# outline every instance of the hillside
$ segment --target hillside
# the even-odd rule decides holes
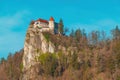
[[[90,36],[86,36],[85,32],[79,29],[75,31],[71,31],[71,32],[70,36],[67,36],[59,34],[53,34],[49,32],[40,32],[38,28],[33,28],[33,25],[30,25],[26,34],[24,49],[19,52],[17,52],[13,55],[9,55],[7,59],[7,60],[2,59],[0,65],[0,80],[120,80],[120,33],[120,29],[117,28],[112,30],[113,34],[113,39],[106,39],[103,33],[98,33],[100,32],[96,31],[91,32]],[[102,36],[100,38],[99,34],[100,35]]]
[[[24,53],[23,49],[21,50],[20,51],[15,53],[14,55],[10,54],[9,55],[6,61],[4,58],[1,59],[0,64],[0,80],[19,80],[19,78],[22,73],[22,61],[23,53]]]

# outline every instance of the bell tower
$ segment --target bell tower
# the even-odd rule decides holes
[[[54,18],[52,17],[50,17],[49,23],[49,27],[51,32],[54,33],[54,29],[55,25],[54,22]]]

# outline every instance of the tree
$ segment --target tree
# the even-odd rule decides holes
[[[70,30],[66,27],[64,30],[64,33],[62,34],[66,35],[69,31]]]
[[[117,25],[116,28],[111,31],[113,38],[113,39],[117,40],[115,39],[120,39],[120,30]]]
[[[106,39],[106,35],[105,31],[101,31],[101,40],[103,43]]]
[[[85,47],[87,44],[87,36],[85,30],[84,29],[80,32],[82,32],[82,36],[81,43],[84,44]]]
[[[82,37],[86,37],[86,33],[84,29],[80,32],[82,32]]]
[[[54,75],[55,71],[58,65],[57,61],[58,63],[57,58],[55,54],[45,53],[46,54],[42,54],[39,56],[39,60],[41,64],[40,65],[42,69],[44,74],[47,75],[55,76]]]
[[[70,54],[69,66],[70,66],[76,70],[80,68],[80,65],[78,61],[78,54],[76,53],[72,53],[74,54]]]
[[[80,29],[77,29],[75,32],[75,37],[77,42],[79,42],[81,37],[82,37],[82,33]]]
[[[100,32],[98,31],[92,31],[89,36],[89,43],[93,45],[96,45],[100,39]]]
[[[64,27],[63,20],[61,18],[58,25],[58,31],[60,34],[64,34]]]
[[[97,57],[97,64],[98,72],[104,72],[105,70],[105,63],[104,54],[103,56],[100,52]]]
[[[6,61],[4,57],[3,56],[0,60],[0,64],[2,64]]]
[[[116,41],[114,46],[113,47],[113,52],[115,56],[117,67],[120,68],[120,41],[118,41],[120,40]]]
[[[73,29],[72,28],[70,35],[70,37],[75,37],[75,33]]]
[[[67,65],[68,67],[67,62],[67,57],[65,56],[66,55],[61,52],[61,51],[59,52],[58,53],[58,65],[59,65],[56,72],[57,72],[58,76],[62,75],[62,73],[63,73],[66,68],[67,70]]]

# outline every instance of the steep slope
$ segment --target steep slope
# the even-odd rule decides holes
[[[23,71],[25,71],[29,69],[29,68],[37,63],[36,57],[39,56],[41,50],[42,53],[50,52],[51,53],[55,52],[54,51],[54,46],[50,41],[46,41],[48,40],[43,36],[43,34],[40,30],[39,28],[34,28],[33,25],[30,25],[27,32],[24,46],[24,50],[23,61]]]

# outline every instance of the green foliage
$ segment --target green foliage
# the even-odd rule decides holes
[[[76,70],[80,68],[80,65],[78,61],[78,55],[75,53],[71,54],[70,53],[68,57],[69,61],[69,67],[71,67]]]
[[[50,34],[48,33],[44,33],[45,40],[46,39],[49,43],[50,38]]]
[[[65,67],[65,66],[67,63],[67,57],[65,56],[66,55],[61,52],[59,52],[58,55],[59,60],[61,64]]]
[[[46,54],[42,54],[39,56],[39,60],[41,64],[42,70],[43,68],[43,72],[45,75],[49,75],[54,76],[55,71],[58,65],[57,60],[57,58],[55,54],[45,53]]]
[[[23,67],[23,63],[21,63],[20,66],[20,71],[22,72],[24,65]]]
[[[116,80],[120,80],[120,75],[119,77],[118,75]]]
[[[64,20],[60,19],[58,27],[58,31],[60,34],[64,34],[64,26],[63,21]]]
[[[53,54],[48,53],[42,54],[38,57],[38,59],[40,63],[40,65],[42,69],[41,72],[42,70],[42,75],[44,72],[45,75],[58,76],[62,75],[62,74],[64,71],[65,70],[69,67],[74,68],[72,69],[78,70],[80,67],[80,65],[78,61],[78,55],[76,53],[69,55],[71,56],[65,56],[67,55],[63,54],[64,53],[60,51],[60,53],[59,51],[56,55],[55,53]]]
[[[117,25],[116,28],[111,31],[113,38],[114,39],[120,39],[120,30]]]
[[[65,53],[64,55],[61,51],[59,52],[58,53],[58,58],[59,68],[57,70],[59,74],[57,75],[62,75],[62,73],[63,73],[66,68],[67,70],[68,65],[67,60],[67,56],[65,56]]]

